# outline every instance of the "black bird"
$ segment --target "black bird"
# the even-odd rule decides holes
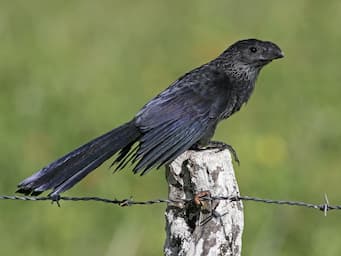
[[[53,162],[21,182],[17,192],[29,195],[37,195],[47,190],[52,190],[50,196],[57,196],[62,192],[69,189],[109,158],[118,153],[112,165],[117,164],[116,170],[121,169],[129,162],[136,163],[132,172],[144,174],[152,168],[161,166],[169,163],[182,153],[191,148],[220,147],[225,144],[210,141],[215,131],[217,125],[222,119],[226,119],[241,108],[243,104],[247,102],[255,86],[256,80],[261,69],[273,60],[284,57],[283,53],[277,45],[271,42],[254,39],[249,39],[236,42],[215,59],[187,73],[174,82],[166,89],[146,104],[136,115],[132,120],[87,143]],[[226,145],[232,152],[237,158],[232,146]]]

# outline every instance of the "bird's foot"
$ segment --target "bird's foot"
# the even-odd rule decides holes
[[[199,150],[213,149],[217,149],[217,152],[224,151],[222,150],[228,149],[230,152],[235,162],[239,165],[240,165],[240,161],[237,154],[236,150],[230,145],[223,142],[217,141],[210,141],[207,145],[203,146],[197,143],[193,149],[196,150],[201,151]]]

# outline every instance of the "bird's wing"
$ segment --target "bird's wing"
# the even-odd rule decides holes
[[[143,134],[137,151],[134,155],[134,161],[139,161],[134,169],[134,172],[142,171],[142,174],[155,166],[159,167],[164,164],[170,162],[193,145],[203,136],[210,125],[217,122],[226,111],[232,111],[233,106],[229,107],[229,103],[232,99],[230,83],[226,75],[211,68],[203,66],[199,70],[195,70],[187,74],[175,82],[167,89],[147,104],[136,116],[136,124],[141,130]]]

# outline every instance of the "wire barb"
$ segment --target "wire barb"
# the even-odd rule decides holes
[[[323,206],[323,210],[321,207],[321,211],[322,209],[324,213],[324,216],[327,216],[327,212],[328,212],[330,205],[329,207],[329,202],[326,192],[324,195],[324,202],[325,202]]]
[[[198,198],[194,197],[193,199],[158,199],[143,201],[136,201],[132,200],[132,197],[128,199],[111,199],[99,197],[82,197],[52,196],[43,196],[39,197],[31,196],[19,196],[15,195],[11,196],[5,195],[0,195],[0,200],[9,200],[32,201],[51,201],[51,203],[56,203],[60,208],[60,201],[92,201],[106,203],[116,205],[123,207],[137,205],[147,205],[167,203],[186,203],[193,202]],[[278,200],[259,198],[258,197],[242,196],[237,195],[235,196],[213,196],[207,195],[200,197],[200,201],[215,201],[219,200],[238,201],[251,201],[260,203],[271,204],[294,206],[316,209],[323,211],[325,216],[327,216],[327,212],[331,210],[341,210],[341,205],[330,205],[328,198],[326,193],[324,196],[324,204],[315,204],[298,201]]]

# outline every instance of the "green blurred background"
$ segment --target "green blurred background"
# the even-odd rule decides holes
[[[231,143],[238,151],[241,163],[236,172],[242,194],[269,198],[299,200],[320,203],[326,191],[332,204],[340,204],[341,128],[340,111],[341,2],[336,0],[324,1],[293,0],[285,1],[264,0],[260,1],[207,0],[167,1],[152,0],[136,1],[94,1],[90,0],[28,1],[0,1],[0,167],[1,171],[0,194],[13,194],[18,182],[51,161],[88,140],[130,119],[142,105],[185,72],[213,58],[236,40],[252,37],[273,41],[280,45],[287,57],[266,67],[258,80],[256,91],[247,106],[239,113],[220,125],[216,134],[216,139]],[[161,255],[164,241],[164,205],[121,208],[103,204],[62,202],[61,208],[46,202],[0,201],[0,255]],[[268,205],[245,202],[245,226],[243,238],[243,255],[283,256],[310,255],[341,255],[341,212],[330,212],[326,218],[318,211],[302,208]],[[132,175],[129,168],[113,176],[106,163],[65,195],[91,195],[123,198],[132,197],[142,200],[167,197],[167,190],[163,169],[154,171],[143,177]]]

